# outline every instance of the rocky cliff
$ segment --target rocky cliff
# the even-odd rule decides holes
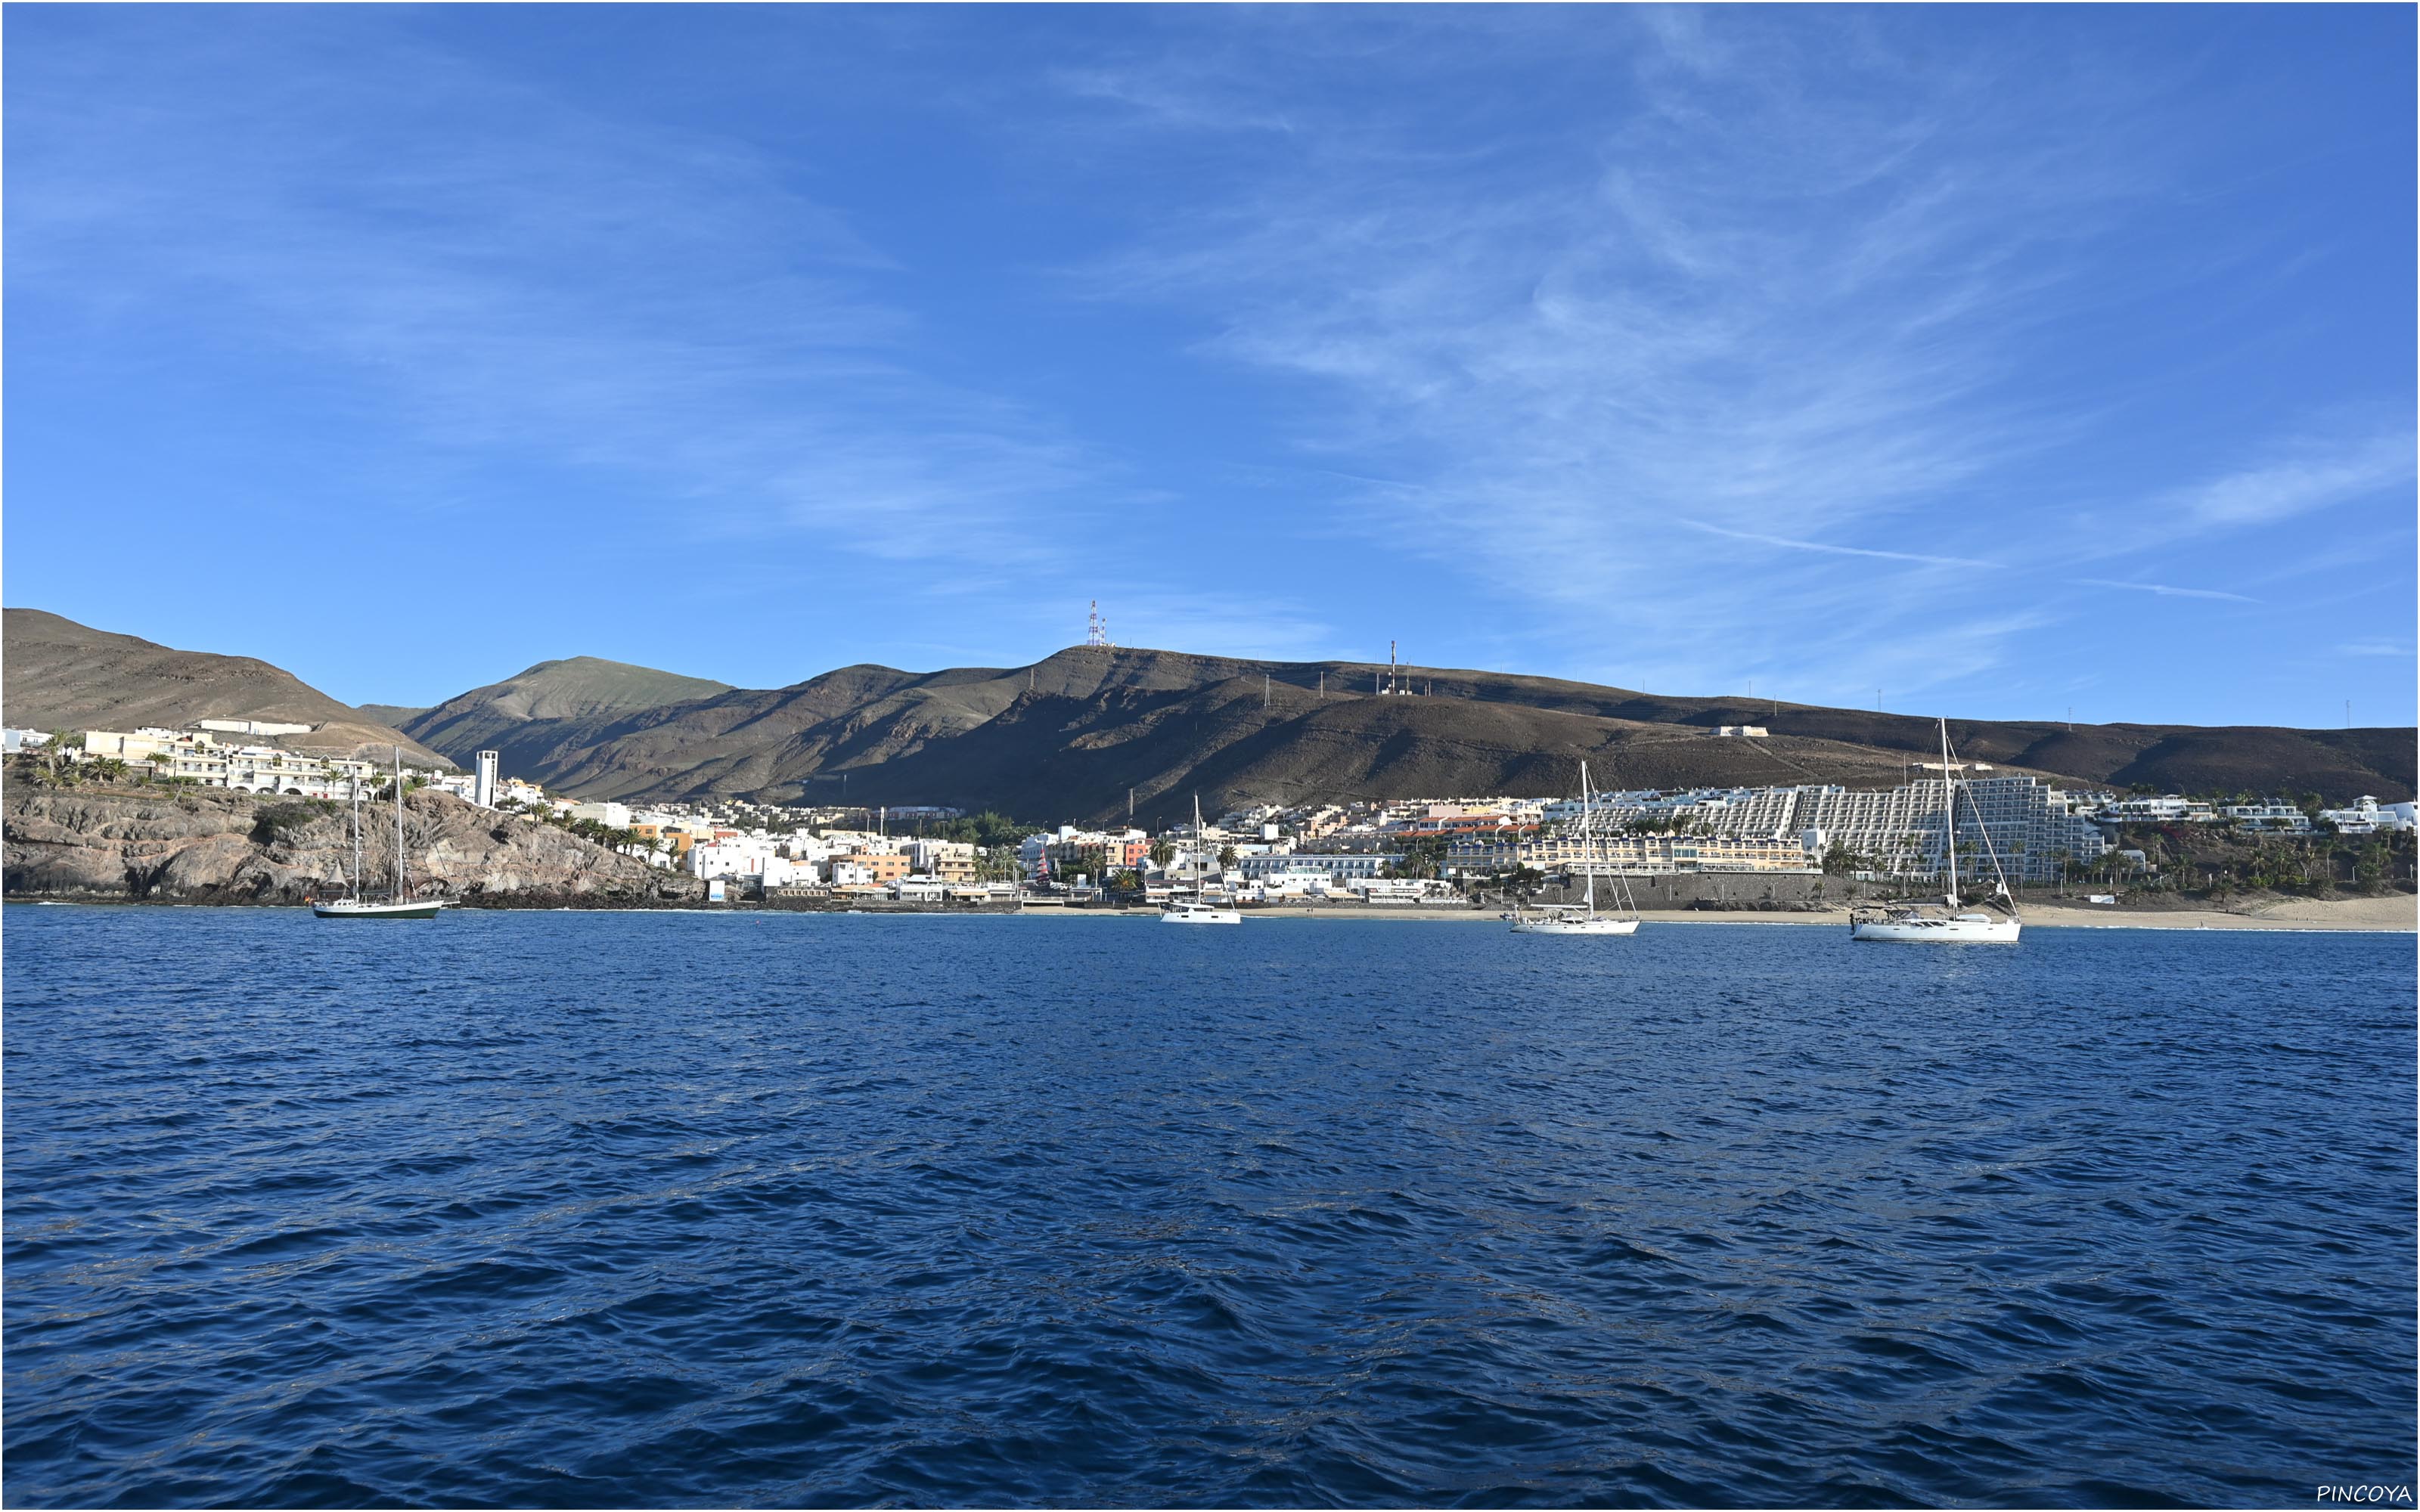
[[[341,804],[271,798],[209,789],[107,788],[49,789],[12,781],[0,803],[0,855],[7,895],[215,903],[292,903],[341,892],[351,854],[348,811]],[[419,792],[407,800],[404,848],[407,873],[416,891],[472,903],[654,905],[692,901],[705,890],[693,878],[667,873],[532,819],[483,810],[442,793]],[[396,845],[392,807],[368,809],[363,864],[374,880],[389,875]]]

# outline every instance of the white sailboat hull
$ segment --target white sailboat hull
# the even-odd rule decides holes
[[[1512,933],[1550,934],[1627,935],[1637,933],[1640,920],[1597,918],[1571,919],[1516,919],[1512,926]]]
[[[314,916],[323,918],[375,918],[423,919],[436,918],[444,905],[440,900],[391,902],[367,902],[352,900],[335,900],[313,904]]]
[[[1239,911],[1196,904],[1176,904],[1163,911],[1159,921],[1168,924],[1241,924],[1242,918]]]
[[[2019,941],[2021,920],[1978,917],[1861,920],[1852,924],[1852,940],[1891,943],[1993,943],[2013,944]]]

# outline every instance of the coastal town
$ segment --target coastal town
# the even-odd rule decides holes
[[[924,903],[1152,902],[1196,893],[1245,904],[1336,901],[1410,907],[1462,904],[1475,890],[1557,876],[1843,876],[1869,882],[1929,881],[1946,870],[1944,763],[1911,763],[1908,780],[1875,792],[1819,785],[1606,791],[1554,797],[1435,797],[1246,806],[1168,827],[1040,825],[939,805],[841,808],[580,799],[500,772],[496,751],[478,751],[471,770],[313,753],[272,742],[310,733],[310,726],[205,717],[183,729],[6,731],[6,751],[63,779],[153,782],[337,803],[391,793],[395,779],[503,813],[525,813],[706,885],[708,900]],[[2140,826],[2180,827],[2249,839],[2391,836],[2414,830],[2414,805],[2365,798],[2335,809],[2309,797],[2121,793],[2061,786],[1978,763],[1948,763],[1978,817],[1962,821],[1957,856],[1988,850],[2014,886],[2152,878],[2163,859],[2127,840]]]
[[[9,590],[0,608],[0,1508],[1127,1508],[2404,1507],[2420,1495],[2420,348],[2408,308],[2420,5],[8,5]]]

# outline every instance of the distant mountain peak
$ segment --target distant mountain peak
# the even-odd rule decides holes
[[[541,661],[501,682],[469,690],[411,717],[407,732],[443,751],[497,748],[510,731],[522,724],[618,717],[732,691],[728,684],[594,656],[580,656]]]

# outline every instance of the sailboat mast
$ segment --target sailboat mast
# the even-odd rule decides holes
[[[361,776],[357,769],[352,779],[352,861],[350,876],[350,895],[358,901],[362,892],[363,822]]]
[[[1947,738],[1946,717],[1940,720],[1943,782],[1945,786],[1945,851],[1947,868],[1947,903],[1953,908],[1959,904],[1959,891],[1955,855],[1955,786],[1950,767],[1949,748]]]
[[[1592,805],[1587,764],[1583,762],[1580,766],[1583,784],[1583,832],[1582,861],[1585,876],[1586,901],[1588,915],[1592,918],[1595,912],[1594,896],[1594,828],[1592,821]]]
[[[396,841],[394,872],[395,896],[399,903],[405,898],[404,841],[404,779],[400,758],[400,747],[395,747],[395,767]]]

